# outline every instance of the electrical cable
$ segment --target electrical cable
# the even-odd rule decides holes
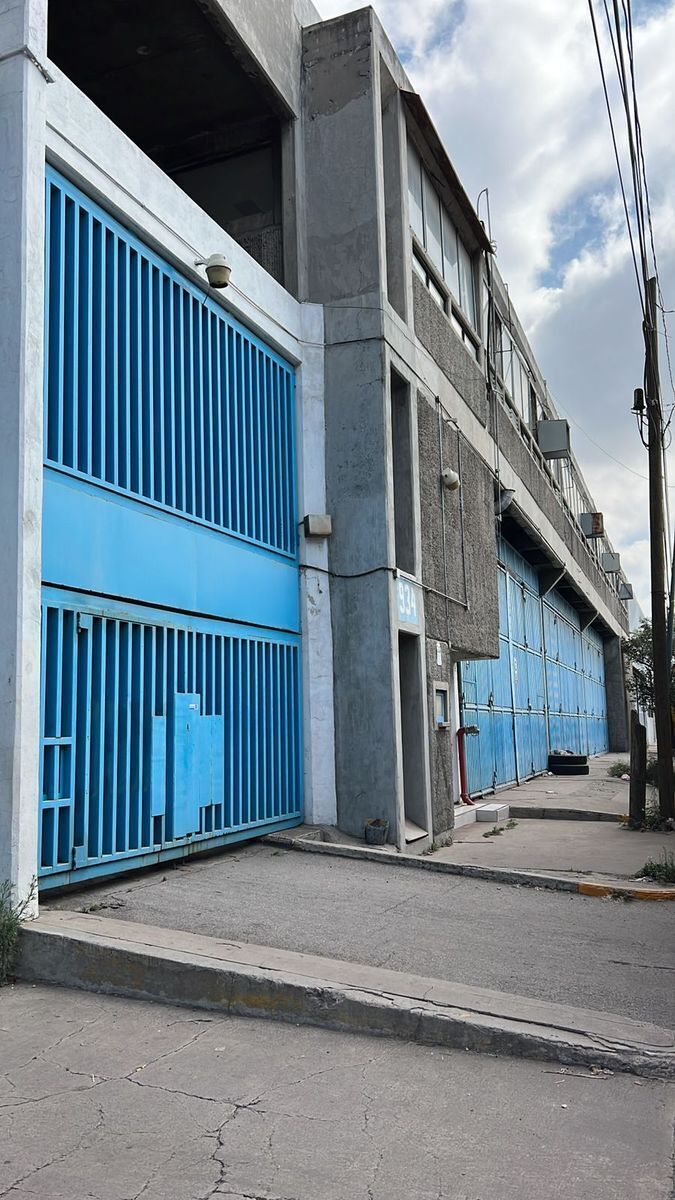
[[[658,300],[657,306],[661,312],[668,373],[672,392],[675,402],[675,384],[670,353],[669,339],[665,315],[666,309],[660,279],[656,250],[650,198],[637,96],[633,42],[633,32],[632,13],[630,1],[622,0],[627,31],[627,43],[634,107],[634,116],[636,132],[636,138],[644,187],[645,208],[646,208],[651,249],[657,286]],[[675,404],[671,410],[671,417],[675,408]]]
[[[605,101],[609,122],[612,141],[629,237],[631,251],[643,318],[646,314],[642,280],[637,260],[634,241],[621,165],[606,79],[594,9],[592,0],[588,0],[589,9],[600,70]]]

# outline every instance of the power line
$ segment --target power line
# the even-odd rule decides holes
[[[593,4],[593,0],[588,0],[589,9],[600,71],[606,107],[608,116],[615,159],[619,180],[636,279],[643,317],[646,313],[642,279],[638,266],[633,235],[616,136],[600,44]]]
[[[675,401],[675,384],[670,353],[669,339],[665,315],[665,304],[661,284],[657,258],[650,198],[637,96],[633,39],[633,27],[630,1],[622,0],[627,31],[627,43],[634,107],[634,115],[638,150],[644,190],[645,206],[647,214],[650,242],[658,293],[658,305],[661,315],[668,373],[672,392]]]

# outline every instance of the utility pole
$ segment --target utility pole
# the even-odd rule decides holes
[[[654,276],[647,281],[645,330],[649,477],[652,621],[655,716],[656,722],[659,799],[660,814],[663,819],[675,817],[670,696],[671,665],[666,628],[666,576],[663,461],[663,422],[661,404],[658,359],[657,308],[657,280]]]

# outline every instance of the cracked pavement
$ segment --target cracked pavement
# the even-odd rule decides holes
[[[675,1086],[623,1076],[425,1047],[275,1023],[222,1016],[61,989],[22,984],[0,990],[0,1197],[66,1200],[203,1200],[219,1196],[237,1200],[542,1200],[573,1200],[592,1194],[595,1200],[670,1200],[672,1184],[672,1140]]]
[[[512,886],[272,848],[263,844],[252,844],[212,857],[44,900],[43,909],[64,908],[216,937],[314,954],[643,1019],[671,1029],[675,1024],[675,1007],[672,983],[675,960],[672,904],[628,903]]]

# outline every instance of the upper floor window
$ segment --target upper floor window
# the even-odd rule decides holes
[[[446,285],[456,305],[474,330],[478,327],[473,267],[471,255],[461,238],[447,210],[440,200],[429,175],[423,166],[419,155],[409,139],[408,144],[408,175],[410,224],[414,235],[425,251],[431,265]]]

